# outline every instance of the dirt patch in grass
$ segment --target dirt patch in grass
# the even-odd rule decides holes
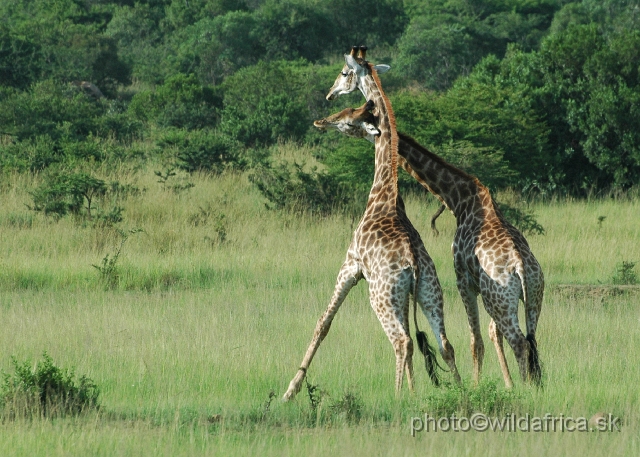
[[[640,295],[640,285],[612,285],[600,284],[596,285],[584,284],[561,284],[550,287],[551,291],[556,292],[563,297],[572,298],[583,298],[587,297],[598,298],[624,296],[635,296]]]

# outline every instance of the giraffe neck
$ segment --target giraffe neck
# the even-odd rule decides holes
[[[369,66],[370,74],[364,77],[362,86],[365,97],[374,102],[376,108],[380,133],[375,139],[375,170],[374,179],[369,198],[369,202],[375,201],[396,207],[398,197],[397,172],[398,137],[395,122],[395,117],[389,100],[382,89],[376,71]]]
[[[399,134],[400,154],[411,168],[410,172],[422,185],[426,187],[442,201],[454,214],[459,223],[468,217],[477,216],[485,217],[490,213],[496,212],[489,191],[479,180],[445,161],[419,144],[407,135]],[[483,209],[483,215],[478,214],[479,209]]]

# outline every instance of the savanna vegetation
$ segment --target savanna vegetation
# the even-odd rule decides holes
[[[493,452],[497,455],[587,454],[598,448],[614,455],[638,455],[638,314],[640,139],[640,6],[636,0],[403,0],[288,0],[18,0],[0,3],[0,365],[0,450],[6,455],[409,455]],[[480,179],[492,189],[506,216],[526,234],[548,282],[537,336],[545,375],[543,389],[527,387],[515,376],[516,389],[506,392],[489,338],[482,384],[472,387],[466,315],[455,286],[450,247],[455,221],[445,214],[438,220],[439,236],[432,234],[428,221],[439,204],[403,172],[399,183],[411,217],[435,262],[445,294],[446,322],[464,384],[434,388],[417,362],[417,394],[393,397],[393,353],[370,308],[364,283],[351,292],[311,368],[306,386],[292,405],[279,401],[303,354],[316,321],[327,304],[354,227],[363,210],[374,168],[371,144],[313,130],[312,120],[363,101],[359,93],[330,103],[323,98],[342,65],[342,54],[355,44],[368,44],[370,59],[393,67],[381,77],[402,131]],[[410,433],[411,416],[468,416],[473,413],[589,416],[608,412],[620,418],[621,433]],[[506,351],[511,368],[516,367],[511,350]]]

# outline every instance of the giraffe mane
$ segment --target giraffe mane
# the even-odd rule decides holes
[[[377,72],[370,63],[365,61],[365,63],[369,69],[371,74],[384,102],[391,130],[391,160],[392,174],[395,184],[396,195],[398,193],[397,174],[397,168],[399,145],[399,140],[396,125],[396,118],[389,99],[386,94],[382,89],[382,86]]]
[[[430,157],[429,158],[443,167],[449,169],[453,173],[463,178],[473,182],[477,187],[485,187],[477,177],[466,172],[448,162],[438,155],[430,151],[419,143],[412,137],[403,133],[397,133],[401,135],[403,140],[408,143],[414,148],[423,152]]]

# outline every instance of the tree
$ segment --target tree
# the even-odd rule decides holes
[[[568,132],[567,136],[555,135],[557,155],[563,156],[561,167],[580,172],[573,175],[571,185],[586,188],[601,187],[623,188],[640,182],[640,122],[638,107],[640,99],[640,81],[638,65],[640,61],[640,33],[636,31],[616,32],[605,36],[596,24],[572,26],[546,40],[540,52],[539,66],[544,78],[544,85],[540,94],[556,115],[557,130]],[[576,155],[579,163],[585,159],[591,166],[576,170]]]
[[[218,112],[221,106],[221,100],[211,88],[201,84],[195,75],[176,74],[168,79],[163,85],[157,87],[155,91],[150,90],[140,92],[134,96],[128,110],[140,119],[151,121],[162,127],[173,127],[191,129],[198,129],[215,126],[218,119]]]
[[[301,140],[312,125],[311,105],[324,99],[324,93],[317,90],[318,81],[314,79],[314,67],[302,61],[294,62],[277,61],[269,63],[262,62],[254,66],[244,68],[225,80],[223,85],[224,95],[224,107],[221,114],[220,130],[248,146],[267,146],[276,142],[279,138]]]
[[[453,82],[459,77],[468,75],[475,64],[485,57],[492,54],[499,58],[503,57],[509,44],[516,44],[523,50],[533,50],[537,48],[552,20],[554,13],[558,8],[557,2],[550,0],[536,0],[524,2],[480,0],[462,1],[435,0],[428,2],[417,2],[406,6],[413,13],[411,21],[398,42],[398,56],[396,62],[399,70],[421,86],[440,91],[452,86]]]

